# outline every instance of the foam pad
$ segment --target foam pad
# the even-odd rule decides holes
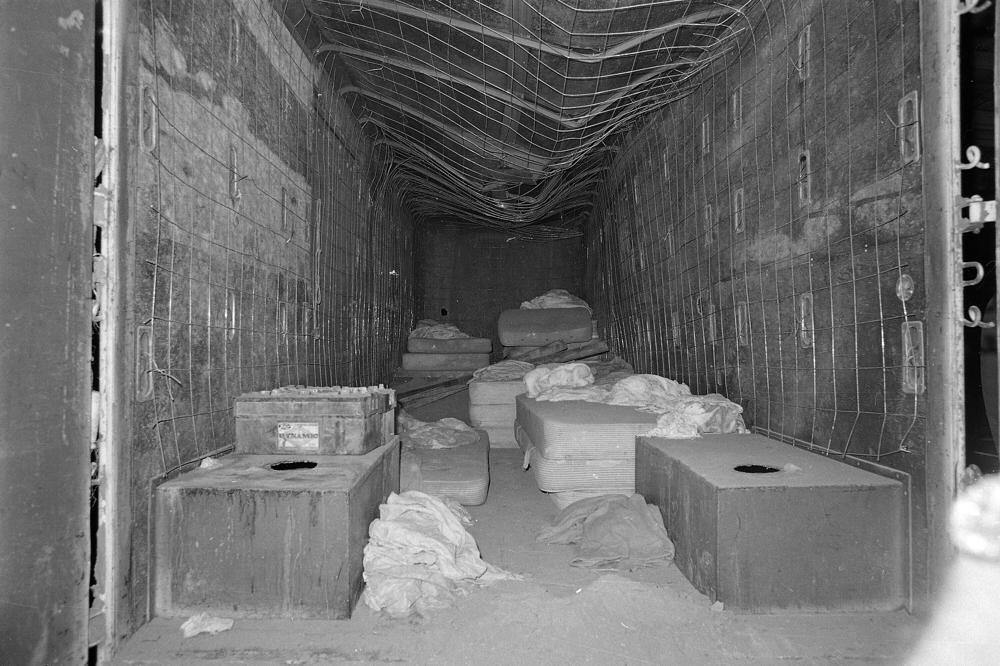
[[[469,416],[470,422],[475,428],[484,425],[505,426],[512,428],[515,421],[516,413],[515,403],[491,405],[480,405],[470,404],[469,409]]]
[[[441,353],[403,353],[402,368],[410,371],[421,370],[475,370],[489,365],[489,354],[483,353],[446,354]]]
[[[564,401],[560,402],[538,401],[521,394],[516,399],[516,418],[518,426],[523,430],[540,453],[550,460],[568,458],[576,460],[585,459],[635,459],[635,437],[651,430],[656,425],[657,415],[629,407],[582,401]]]
[[[511,381],[482,381],[474,380],[469,383],[469,398],[470,404],[482,405],[513,404],[517,395],[526,392],[526,387],[522,379]]]
[[[628,495],[635,491],[635,459],[578,460],[564,459],[551,460],[541,455],[536,448],[530,451],[530,465],[539,489],[545,492],[558,492],[570,490],[585,491],[617,492]]]
[[[447,497],[467,506],[476,506],[485,502],[489,485],[489,458],[490,438],[486,432],[479,429],[480,440],[474,443],[446,449],[407,448],[403,450],[400,461],[400,491],[417,490],[430,494]]]
[[[502,312],[498,320],[498,331],[500,342],[505,346],[542,346],[557,340],[565,342],[584,342],[592,339],[592,323],[590,311],[585,308],[553,308],[551,309],[512,309]]]
[[[517,444],[515,436],[515,431],[513,426],[508,424],[502,426],[490,425],[478,426],[477,428],[487,432],[490,439],[490,443],[493,448],[517,448]]]
[[[407,351],[414,353],[437,353],[450,354],[473,353],[489,353],[492,349],[492,343],[490,339],[482,338],[466,338],[444,339],[422,338],[408,338]]]

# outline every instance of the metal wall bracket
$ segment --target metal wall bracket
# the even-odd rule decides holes
[[[738,302],[736,308],[736,330],[737,344],[741,346],[746,346],[749,342],[749,323],[748,306],[746,302]]]
[[[909,92],[899,100],[897,107],[897,137],[902,165],[908,164],[919,160],[921,155],[919,109],[919,93],[915,90]]]
[[[139,325],[136,330],[136,353],[135,392],[137,401],[146,401],[153,398],[154,390],[154,384],[153,373],[155,366],[153,359],[153,338],[152,327],[148,325]]]
[[[813,298],[811,293],[802,293],[799,298],[799,343],[802,348],[809,348],[813,347],[814,341],[814,337]]]
[[[901,331],[903,358],[902,392],[909,394],[922,394],[926,391],[923,323],[918,321],[901,323]]]
[[[983,169],[988,169],[991,165],[987,162],[981,162],[982,155],[981,150],[977,145],[971,145],[966,148],[965,154],[966,162],[959,161],[956,165],[959,170],[970,170],[974,168]]]
[[[734,231],[738,233],[743,232],[745,228],[745,215],[744,211],[745,201],[745,197],[744,188],[737,188],[733,195],[733,210],[732,212]]]
[[[979,13],[989,8],[993,3],[989,0],[984,1],[982,0],[960,0],[957,10],[958,15]]]

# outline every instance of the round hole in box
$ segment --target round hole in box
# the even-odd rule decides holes
[[[317,462],[313,461],[299,460],[290,460],[286,461],[282,461],[271,464],[269,468],[275,471],[283,471],[307,469],[311,469],[317,467]]]
[[[735,466],[733,470],[743,473],[758,474],[775,473],[781,471],[777,468],[765,465],[749,464]]]

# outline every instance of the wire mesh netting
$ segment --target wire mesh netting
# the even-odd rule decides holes
[[[157,467],[167,471],[233,441],[232,399],[240,393],[290,384],[362,384],[388,381],[395,360],[385,350],[398,346],[411,319],[411,226],[398,195],[385,186],[385,164],[342,102],[331,93],[331,79],[302,51],[268,3],[245,0],[231,3],[141,3],[139,31],[140,59],[133,94],[139,112],[134,207],[136,263],[137,425],[159,458]]]
[[[603,177],[608,139],[646,114],[691,92],[690,79],[728,51],[743,28],[737,19],[752,2],[670,0],[599,3],[558,0],[473,2],[358,0],[275,0],[275,5],[329,70],[340,69],[344,79],[338,90],[360,120],[394,156],[396,178],[418,219],[447,217],[544,239],[575,234],[590,208],[592,190]]]
[[[923,268],[923,227],[919,164],[900,150],[903,100],[919,86],[917,15],[915,3],[807,2],[769,2],[740,35],[738,47],[693,79],[697,92],[657,114],[629,136],[599,193],[594,218],[588,229],[588,274],[602,320],[610,322],[608,335],[638,367],[686,381],[698,392],[720,392],[745,406],[748,423],[764,433],[834,454],[876,461],[908,471],[919,461],[925,411],[908,339],[923,317]]]

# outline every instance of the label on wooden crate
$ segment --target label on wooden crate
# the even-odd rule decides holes
[[[277,441],[277,449],[282,450],[289,449],[299,451],[319,452],[320,446],[320,424],[316,422],[279,422],[276,427]]]

